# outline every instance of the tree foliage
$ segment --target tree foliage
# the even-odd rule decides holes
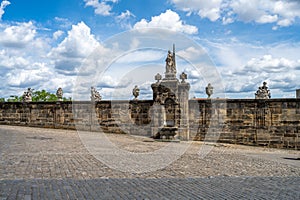
[[[44,90],[40,90],[42,91],[34,91],[32,95],[32,101],[36,102],[39,101],[57,101],[58,99],[56,95],[55,94],[51,94],[51,93]]]
[[[6,100],[9,102],[18,102],[22,101],[22,96],[18,97],[19,96],[12,95],[12,97],[11,95],[9,99]]]
[[[39,91],[39,90],[33,92],[32,95],[32,101],[35,102],[45,102],[58,101],[56,94],[50,93],[43,89],[44,90]],[[21,96],[16,96],[14,95],[7,99],[8,102],[22,102],[23,100],[22,94]],[[63,101],[70,101],[73,99],[69,98],[63,97]],[[5,102],[5,98],[0,98],[0,102]]]

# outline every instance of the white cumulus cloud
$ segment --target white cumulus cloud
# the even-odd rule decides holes
[[[3,50],[1,50],[0,53],[0,66],[3,70],[4,68],[9,69],[20,69],[24,68],[24,67],[29,65],[31,63],[28,60],[21,56],[14,55],[10,55],[7,51]]]
[[[54,40],[56,40],[61,36],[65,33],[64,32],[60,30],[59,30],[55,32],[54,31],[53,36]]]
[[[95,10],[94,9],[95,14],[104,16],[108,16],[112,14],[111,12],[112,8],[112,7],[108,2],[116,3],[119,1],[117,0],[101,0],[103,1],[95,0],[84,0],[85,4],[86,7],[90,6],[94,8]]]
[[[10,5],[11,3],[9,1],[5,0],[1,2],[0,7],[0,19],[1,21],[3,14],[6,12],[4,10],[6,6]]]
[[[95,37],[91,32],[90,28],[83,22],[81,22],[76,25],[72,25],[72,29],[68,33],[67,37],[56,47],[52,49],[49,55],[55,62],[55,67],[62,72],[69,74],[76,74],[76,70],[81,64],[83,59],[89,55],[99,44]]]
[[[3,30],[1,31],[0,29],[0,36],[1,34],[0,41],[0,45],[2,44],[3,46],[10,47],[23,47],[33,40],[35,38],[36,34],[36,28],[31,21],[27,22],[21,23],[17,23],[17,25],[13,26],[9,26],[7,27]]]
[[[119,15],[115,17],[115,20],[119,23],[121,27],[126,28],[131,29],[132,27],[130,23],[131,22],[129,22],[132,17],[135,17],[135,15],[128,10],[124,11],[126,12],[123,12]]]
[[[184,50],[182,50],[178,52],[177,51],[177,55],[178,55],[190,61],[191,61],[198,58],[205,53],[203,49],[198,49],[192,46]]]
[[[299,63],[296,61],[289,60],[285,58],[273,58],[273,56],[271,55],[264,55],[263,57],[259,58],[253,58],[249,61],[247,63],[245,67],[245,70],[249,72],[260,72],[275,73],[279,73],[288,71],[297,66],[300,66],[300,63]]]
[[[257,20],[255,20],[259,23],[272,23],[277,21],[278,20],[278,16],[276,15],[263,15]]]
[[[254,98],[254,94],[263,81],[267,81],[270,88],[273,98],[281,98],[287,96],[294,96],[295,89],[300,88],[300,82],[297,80],[300,75],[299,43],[284,43],[264,45],[263,46],[255,44],[241,42],[237,40],[233,41],[229,40],[217,40],[213,41],[207,41],[204,45],[208,51],[210,56],[214,61],[226,87],[226,96],[229,98]]]
[[[275,23],[279,26],[289,26],[294,23],[295,19],[300,17],[300,1],[294,1],[272,0],[250,0],[252,1],[244,0],[231,1],[229,6],[237,16],[237,19],[243,21],[247,22],[254,21],[258,23]]]
[[[189,14],[194,13],[198,14],[201,18],[207,18],[211,20],[211,21],[215,21],[220,18],[220,11],[222,0],[200,0],[202,1],[196,0],[171,0],[171,1],[175,6],[176,8],[184,11],[188,13]]]
[[[156,28],[165,28],[173,31],[177,31],[189,34],[196,34],[198,31],[197,27],[195,26],[184,24],[184,23],[180,18],[180,16],[175,12],[171,10],[167,10],[165,13],[161,13],[159,16],[155,16],[150,19],[152,20],[148,22],[146,19],[143,19],[135,24],[133,28],[135,29],[144,28],[149,28],[147,27]]]
[[[284,27],[289,26],[295,23],[296,19],[300,18],[300,1],[294,0],[227,0],[185,0],[171,0],[171,2],[177,9],[186,12],[188,16],[193,13],[198,14],[202,18],[207,18],[212,21],[215,21],[222,18],[223,24],[227,24],[232,23],[235,21],[254,22],[262,24],[269,23],[275,23],[279,27]]]
[[[127,11],[121,13],[120,15],[115,18],[118,20],[123,20],[127,19],[131,17],[135,17],[134,16],[129,10],[125,10]]]
[[[268,54],[257,58],[253,58],[248,61],[244,66],[239,69],[235,69],[230,75],[223,73],[223,77],[226,81],[227,85],[227,90],[229,93],[242,92],[255,92],[257,88],[263,81],[267,81],[272,88],[280,92],[275,95],[280,96],[291,91],[295,91],[299,86],[296,78],[300,76],[300,72],[299,68],[300,64],[300,60],[291,60],[283,57],[279,58],[274,57]]]
[[[33,67],[29,69],[15,69],[7,73],[7,81],[8,85],[13,86],[21,86],[25,87],[26,86],[30,87],[33,85],[37,85],[41,83],[49,80],[49,76],[51,73],[50,68],[46,67],[44,63],[30,63]]]

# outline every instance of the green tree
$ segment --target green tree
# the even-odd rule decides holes
[[[42,90],[40,91],[34,91],[32,95],[32,101],[36,102],[39,101],[57,101],[57,98],[55,94],[50,94],[52,93],[45,91],[47,90]]]
[[[39,90],[33,92],[32,95],[32,101],[35,102],[44,102],[57,101],[58,99],[56,95],[57,94],[50,93],[43,89],[44,90],[39,91]],[[23,101],[23,99],[22,95],[18,97],[18,96],[13,95],[8,99],[7,100],[9,102],[19,102]],[[63,97],[63,101],[70,101],[72,100],[71,97],[67,98],[68,97]],[[1,99],[0,97],[0,101],[1,103]],[[5,100],[3,97],[4,101],[6,101]]]
[[[32,95],[32,101],[36,102],[37,101],[57,101],[58,99],[56,95],[56,94],[51,93],[46,91],[47,90],[42,90],[40,91],[34,91]],[[73,99],[69,98],[63,97],[63,101],[70,101]]]
[[[71,97],[67,98],[68,97],[63,97],[63,101],[72,101],[72,98]]]
[[[15,95],[11,95],[10,98],[7,99],[7,102],[21,102],[22,100],[22,96],[19,97]]]

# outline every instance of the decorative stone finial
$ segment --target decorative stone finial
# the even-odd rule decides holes
[[[56,92],[56,95],[58,99],[58,101],[62,101],[63,99],[63,91],[61,87],[59,87]]]
[[[137,100],[139,95],[140,90],[136,84],[135,87],[134,87],[132,92],[134,97],[135,97],[134,100]]]
[[[93,87],[91,87],[91,101],[93,102],[97,102],[102,100],[102,97],[98,91]]]
[[[181,83],[185,83],[185,81],[187,78],[187,74],[183,72],[182,73],[180,76],[181,81],[182,79]]]
[[[158,72],[155,76],[155,80],[157,80],[157,84],[162,78],[162,77]]]
[[[263,82],[263,86],[260,86],[255,94],[255,99],[267,99],[271,98],[271,96],[270,89],[269,91],[267,85],[266,87],[267,83],[265,82]]]
[[[206,88],[206,94],[209,96],[206,98],[210,98],[213,93],[213,88],[211,84],[209,82]]]

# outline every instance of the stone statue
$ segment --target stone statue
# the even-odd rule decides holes
[[[134,97],[135,97],[134,100],[137,100],[139,95],[140,90],[136,84],[135,87],[134,87],[132,92]]]
[[[171,68],[173,64],[173,60],[172,55],[170,50],[169,49],[168,54],[166,60],[166,71],[168,74],[171,70]]]
[[[29,88],[28,88],[26,92],[25,90],[22,96],[23,103],[24,102],[31,102],[32,100],[32,95],[33,89]]]
[[[174,52],[173,55],[169,49],[168,54],[166,60],[166,73],[175,73],[176,75],[176,69],[174,57]]]
[[[206,94],[209,96],[206,98],[210,98],[213,93],[213,88],[209,82],[208,85],[205,89],[206,89]]]
[[[91,101],[96,102],[97,102],[102,100],[102,97],[98,91],[93,87],[91,87]]]
[[[271,96],[270,89],[269,91],[267,85],[266,87],[267,83],[265,82],[263,82],[263,86],[260,86],[255,94],[255,99],[267,99],[271,98]]]
[[[61,87],[60,86],[57,90],[56,95],[58,99],[58,101],[62,101],[63,99],[63,91]]]

